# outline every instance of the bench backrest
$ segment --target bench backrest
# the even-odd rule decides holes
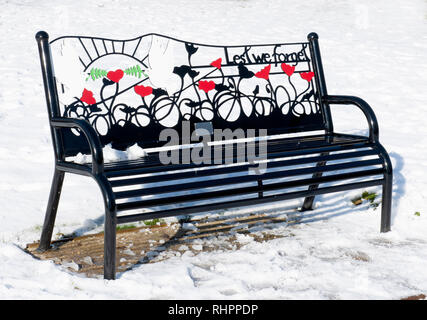
[[[166,143],[159,140],[160,132],[166,128],[174,128],[181,134],[184,121],[189,121],[191,131],[199,126],[209,129],[268,129],[268,135],[316,130],[329,130],[329,111],[318,98],[326,93],[317,43],[317,34],[309,34],[309,42],[262,45],[230,46],[216,46],[191,43],[156,34],[150,34],[129,40],[114,40],[99,38],[70,36],[55,39],[45,48],[50,49],[55,70],[56,89],[52,97],[57,103],[50,103],[50,116],[55,117],[69,117],[86,119],[97,131],[103,145],[111,143],[113,147],[122,150],[136,143],[143,147],[157,147]],[[65,156],[89,152],[84,136],[70,129],[61,131],[62,152]]]

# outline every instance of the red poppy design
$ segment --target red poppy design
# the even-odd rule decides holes
[[[282,63],[281,66],[282,70],[290,77],[294,72],[295,70],[295,66],[291,66],[286,64],[287,63]]]
[[[210,65],[217,68],[217,69],[221,69],[222,58],[220,58],[216,60],[211,63]]]
[[[117,83],[118,82],[119,82],[121,78],[122,78],[124,74],[123,70],[119,69],[115,71],[109,71],[107,74],[107,78],[112,81]]]
[[[271,65],[269,65],[267,66],[260,71],[256,73],[255,74],[256,77],[261,78],[267,80],[269,79],[269,74],[271,69]]]
[[[153,90],[153,88],[149,86],[137,85],[133,87],[136,94],[140,95],[142,97],[148,96],[148,95],[152,94]]]
[[[300,73],[301,78],[309,82],[310,82],[314,75],[314,72],[309,71],[311,72],[306,72]]]
[[[198,82],[199,90],[205,91],[207,93],[212,90],[215,89],[215,82],[211,81],[200,81]]]
[[[83,96],[79,99],[83,102],[87,103],[88,105],[92,105],[96,103],[96,101],[93,96],[93,92],[88,90],[84,89],[82,95]]]

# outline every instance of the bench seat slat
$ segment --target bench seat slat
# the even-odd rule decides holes
[[[259,180],[266,181],[264,180],[295,176],[323,172],[363,167],[368,166],[379,165],[383,162],[379,159],[371,159],[362,161],[341,163],[339,164],[319,166],[300,168],[296,169],[271,172],[266,173],[262,175],[248,175],[218,179],[168,185],[156,187],[135,189],[137,190],[123,191],[115,192],[116,199],[130,198],[148,195],[154,195],[172,192],[204,188],[220,186],[234,184],[251,182],[255,182]]]
[[[177,216],[185,214],[200,213],[208,211],[215,211],[228,208],[248,206],[253,205],[286,200],[305,197],[315,195],[337,192],[360,188],[365,188],[384,184],[384,179],[376,179],[367,181],[351,183],[335,186],[324,187],[314,190],[308,190],[285,193],[277,195],[266,196],[262,198],[256,198],[230,201],[211,204],[199,205],[188,207],[178,208],[144,213],[132,214],[117,216],[117,223],[128,223],[151,219]]]
[[[214,167],[211,168],[207,167],[202,167],[203,170],[194,170],[182,172],[174,172],[156,175],[153,175],[136,178],[129,178],[113,180],[110,181],[112,187],[119,187],[147,183],[159,182],[171,180],[200,177],[221,174],[226,174],[235,173],[241,171],[247,171],[249,168],[257,166],[256,164],[246,164],[241,165]],[[338,160],[368,156],[377,155],[376,150],[366,150],[362,151],[359,151],[335,154],[286,160],[270,161],[268,163],[268,168],[273,168],[294,165],[312,163],[322,161],[327,161]]]
[[[322,139],[316,139],[312,136],[311,139],[301,139],[305,142],[299,144],[294,140],[291,144],[284,140],[268,142],[267,149],[267,154],[271,157],[316,153],[325,152],[343,149],[350,146],[359,147],[368,146],[372,146],[365,137],[356,136],[351,139],[347,137],[341,139],[330,137],[332,141],[328,143],[324,141],[328,136],[322,135]],[[105,166],[105,173],[108,178],[148,173],[160,172],[166,170],[159,158],[159,154],[157,152],[137,160],[123,161],[107,164]],[[168,169],[173,170],[192,168],[200,166],[193,163],[188,164],[172,164],[168,165]],[[236,151],[236,143],[233,149],[233,164],[237,158]],[[215,150],[213,147],[210,154],[214,154]],[[220,146],[223,150],[224,152],[224,146]]]
[[[283,189],[288,188],[324,183],[376,175],[382,175],[384,171],[382,167],[381,169],[376,169],[332,175],[299,180],[267,184],[268,185],[259,185],[247,187],[223,190],[201,193],[197,193],[175,196],[143,200],[138,201],[121,203],[117,204],[117,211],[131,210],[135,209],[161,205],[172,204],[193,201],[204,200],[221,197],[235,196]]]
[[[299,137],[272,139],[268,140],[268,152],[272,153],[275,151],[284,149],[291,150],[296,148],[307,147],[311,145],[325,145],[336,144],[366,140],[366,138],[361,136],[343,135],[334,134],[330,135],[321,134],[319,135],[310,135]],[[114,168],[115,170],[124,167],[144,164],[145,166],[156,165],[158,161],[157,153],[155,152],[141,159],[119,161],[105,164],[106,169]],[[226,146],[224,143],[220,145],[211,145],[212,151],[220,149],[225,150]],[[233,143],[233,149],[236,150],[236,148],[242,146],[244,143]],[[255,145],[259,144],[259,141],[254,141],[246,144]],[[241,148],[245,152],[245,147]]]
[[[106,175],[109,179],[114,178],[128,177],[134,175],[150,174],[168,171],[174,171],[188,169],[194,169],[211,167],[218,166],[218,164],[201,164],[201,165],[192,163],[188,164],[176,164],[164,165],[160,163],[158,165],[149,167],[137,167],[130,169],[110,172],[106,172]],[[353,149],[373,147],[368,143],[357,144],[339,145],[306,149],[301,149],[293,151],[284,151],[273,153],[268,153],[268,159],[282,158],[287,157],[302,156],[314,154],[338,151],[343,151]],[[240,163],[243,165],[253,159],[244,159],[247,161]],[[236,164],[236,161],[232,162]]]

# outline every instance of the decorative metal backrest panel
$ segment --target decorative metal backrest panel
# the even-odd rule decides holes
[[[227,46],[213,46],[190,43],[155,34],[151,34],[125,41],[86,37],[62,37],[52,41],[51,46],[62,116],[87,119],[97,131],[103,144],[111,143],[114,148],[123,149],[137,142],[142,147],[160,146],[159,135],[164,128],[174,128],[180,133],[183,121],[189,120],[192,128],[198,122],[210,122],[213,128],[268,129],[268,134],[285,133],[324,129],[323,117],[317,98],[308,42],[265,45]],[[69,146],[85,145],[84,139],[76,132],[68,130],[63,137],[66,155],[76,154],[78,149]]]

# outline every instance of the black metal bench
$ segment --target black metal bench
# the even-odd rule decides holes
[[[65,172],[90,176],[99,184],[105,203],[104,278],[115,279],[116,224],[298,198],[305,198],[301,210],[310,210],[316,195],[378,185],[382,186],[381,232],[389,231],[392,195],[392,167],[388,154],[379,142],[377,120],[371,107],[358,97],[327,95],[317,34],[308,34],[308,42],[238,46],[211,46],[186,42],[155,34],[124,40],[72,36],[58,38],[50,42],[46,32],[40,31],[36,36],[38,44],[55,156],[55,169],[39,249],[49,249],[58,204]],[[223,155],[223,162],[233,160],[234,164],[162,163],[160,150],[139,159],[104,163],[102,147],[111,143],[113,148],[123,150],[136,143],[145,149],[164,145],[159,136],[164,128],[174,128],[179,134],[178,145],[188,144],[188,139],[182,131],[185,123],[191,130],[205,128],[204,135],[211,135],[213,129],[242,129],[246,133],[250,129],[267,129],[268,135],[266,154],[267,171],[249,175],[248,170],[260,164],[243,152],[240,144],[232,143],[232,153],[226,154],[227,144],[209,145],[210,151]],[[353,105],[362,110],[368,122],[369,136],[334,133],[330,108],[331,104]],[[92,155],[92,163],[77,163],[66,159],[79,153]],[[65,76],[54,76],[53,59],[60,70]],[[259,148],[264,140],[255,140],[246,143]],[[76,72],[82,72],[82,80],[76,82]]]

